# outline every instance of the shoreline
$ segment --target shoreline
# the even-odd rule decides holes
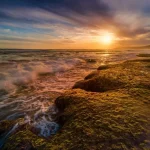
[[[101,66],[97,70],[90,74],[83,80],[76,83],[73,88],[66,92],[55,100],[55,103],[60,113],[57,119],[58,123],[62,125],[62,128],[50,139],[46,140],[40,137],[33,133],[28,125],[17,131],[10,136],[6,142],[3,149],[15,150],[15,147],[24,146],[24,145],[36,149],[42,149],[43,146],[45,150],[50,149],[81,149],[91,150],[104,149],[108,150],[115,149],[115,150],[141,148],[139,149],[149,148],[149,141],[150,132],[148,128],[150,125],[150,121],[147,117],[150,113],[148,108],[150,95],[149,74],[150,59],[133,60],[113,65]],[[7,129],[10,128],[8,124],[6,122]],[[3,128],[0,133],[4,132],[4,124]],[[12,147],[9,146],[13,143]]]

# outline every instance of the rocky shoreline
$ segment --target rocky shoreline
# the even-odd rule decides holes
[[[90,74],[83,80],[76,83],[72,89],[66,92],[55,100],[55,104],[59,110],[59,114],[57,114],[56,122],[60,124],[61,128],[58,133],[47,139],[39,137],[28,124],[23,124],[15,131],[10,135],[2,149],[5,150],[72,150],[150,150],[150,108],[149,110],[150,103],[150,60],[149,57],[140,59],[128,61],[115,65],[101,66],[95,71]],[[17,121],[4,121],[0,123],[0,136],[2,137],[6,131],[10,130]]]

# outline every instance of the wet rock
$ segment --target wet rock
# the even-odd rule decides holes
[[[93,78],[97,76],[98,76],[99,72],[97,71],[93,71],[93,72],[86,76],[85,79],[86,80]]]
[[[94,59],[86,59],[86,62],[89,63],[95,63],[98,62]]]
[[[114,90],[119,88],[124,85],[123,84],[123,83],[115,79],[106,77],[104,76],[100,76],[87,80],[80,81],[76,83],[73,87],[73,89],[75,89],[79,88],[87,91],[96,92],[104,92],[110,90]]]
[[[99,66],[97,70],[105,70],[110,68],[110,66],[108,65],[101,65],[100,68]]]
[[[64,111],[64,109],[68,106],[69,102],[65,99],[60,96],[61,97],[59,97],[55,100],[55,104],[58,109],[60,112]]]
[[[67,116],[62,113],[60,113],[57,117],[55,121],[60,125],[60,130],[64,125],[67,121],[68,121],[71,116]]]

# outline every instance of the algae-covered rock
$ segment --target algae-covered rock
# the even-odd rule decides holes
[[[73,89],[77,89],[78,88],[83,89],[87,91],[98,92],[105,92],[105,91],[117,89],[123,86],[124,84],[124,83],[119,81],[119,80],[113,78],[109,78],[104,76],[100,76],[87,80],[80,81],[76,83],[73,87]]]
[[[72,89],[66,92],[56,99],[55,104],[59,110],[57,121],[61,124],[61,128],[56,135],[52,136],[50,139],[46,139],[39,137],[28,127],[19,130],[9,137],[3,149],[4,150],[15,150],[22,145],[26,144],[37,150],[149,150],[150,148],[150,90],[149,86],[150,80],[150,70],[146,67],[150,62],[149,60],[134,60],[125,62],[107,69],[97,71],[85,80],[78,83],[73,87],[82,89]]]
[[[61,148],[62,144],[64,149],[88,149],[86,150],[94,149],[99,150],[104,149],[109,150],[116,149],[114,150],[131,149],[141,149],[148,148],[150,132],[149,127],[150,123],[150,119],[148,116],[150,115],[149,106],[141,101],[136,100],[139,96],[134,97],[127,93],[123,89],[118,92],[113,91],[109,92],[101,93],[95,93],[87,92],[80,90],[73,90],[68,92],[67,92],[57,100],[58,107],[62,100],[65,105],[64,112],[61,117],[65,118],[65,122],[60,133],[56,135],[53,140],[57,143],[59,140]],[[63,141],[60,140],[63,139]]]
[[[127,89],[137,87],[140,85],[144,87],[145,87],[149,88],[150,82],[150,75],[148,70],[145,66],[149,65],[149,59],[144,60],[128,61],[118,65],[114,65],[108,69],[100,70],[95,71],[90,74],[83,80],[76,83],[73,87],[73,89],[75,89],[79,88],[87,91],[98,92],[104,92],[106,91],[120,89],[125,88]]]

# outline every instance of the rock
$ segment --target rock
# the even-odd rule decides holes
[[[55,100],[55,104],[58,109],[60,112],[64,111],[64,110],[66,107],[68,103],[66,100],[67,99],[63,99],[61,96],[59,97]]]
[[[134,61],[128,61],[124,63],[118,65],[118,66],[96,72],[88,78],[75,84],[74,88],[81,88],[85,90],[77,89],[72,89],[66,92],[56,99],[55,104],[58,108],[59,112],[57,120],[62,126],[60,130],[52,137],[48,140],[40,137],[35,134],[28,128],[24,128],[19,131],[14,133],[7,141],[3,149],[4,150],[16,150],[16,148],[26,150],[25,148],[31,149],[46,150],[128,150],[133,149],[140,150],[149,149],[150,143],[149,137],[150,133],[149,126],[150,128],[150,111],[149,107],[150,103],[150,90],[149,86],[150,76],[150,70],[144,66],[149,65],[149,61],[141,61],[138,60]]]
[[[97,68],[99,69],[96,70],[104,70],[109,69],[109,65],[103,65]]]
[[[94,59],[86,59],[86,62],[89,63],[95,63],[98,62]]]
[[[75,89],[79,88],[87,91],[96,92],[104,92],[109,90],[113,90],[121,88],[121,87],[125,84],[115,79],[106,77],[104,76],[99,76],[88,80],[86,80],[80,81],[76,83],[73,87],[73,89]]]
[[[88,80],[95,77],[99,75],[100,72],[98,71],[94,71],[88,75],[83,79]]]

